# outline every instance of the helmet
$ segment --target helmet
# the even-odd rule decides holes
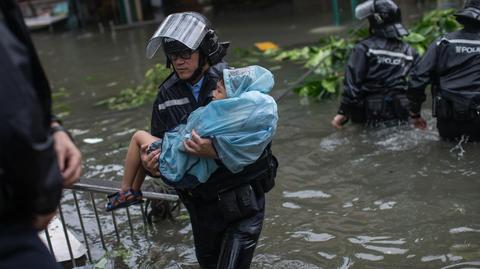
[[[402,22],[401,11],[397,4],[396,4],[391,0],[369,0],[357,6],[355,11],[357,19],[362,20],[368,18],[371,28],[375,34],[388,38],[398,38],[405,36],[409,34],[408,30],[403,26]]]
[[[199,50],[206,58],[211,65],[213,65],[221,61],[226,54],[229,42],[219,42],[218,38],[209,21],[201,14],[194,12],[183,12],[169,15],[160,25],[148,43],[146,50],[146,56],[151,59],[161,45],[163,47],[165,54],[171,54],[189,50],[194,51]],[[167,58],[167,66],[170,64]]]
[[[455,15],[459,21],[459,22],[463,24],[463,19],[471,20],[475,21],[480,22],[480,0],[468,0],[466,3],[464,8],[458,11]]]

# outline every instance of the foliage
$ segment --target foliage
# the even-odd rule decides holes
[[[454,16],[455,10],[449,9],[447,10],[435,10],[428,13],[417,23],[410,29],[410,36],[405,37],[405,41],[409,43],[421,54],[423,54],[428,46],[437,38],[445,34],[460,29],[460,24],[456,21]]]
[[[112,268],[115,263],[115,260],[120,259],[124,264],[128,264],[129,260],[130,258],[131,260],[132,255],[131,251],[126,248],[122,245],[120,246],[119,246],[114,250],[109,251],[105,252],[103,256],[98,259],[92,266],[93,269],[97,269]]]
[[[343,70],[344,66],[347,61],[349,52],[357,42],[368,35],[368,29],[362,28],[350,32],[348,38],[332,37],[321,39],[318,44],[289,50],[280,50],[267,56],[279,61],[287,60],[302,64],[313,73],[299,86],[294,89],[300,96],[313,96],[319,99],[327,98],[339,94],[343,78]],[[440,36],[448,32],[454,31],[460,28],[453,15],[455,11],[450,9],[448,10],[435,10],[424,15],[421,20],[414,25],[410,30],[410,35],[404,38],[406,41],[422,55],[430,43]]]
[[[287,50],[268,50],[263,53],[257,50],[235,48],[230,55],[232,66],[239,67],[258,63],[262,59],[270,59],[276,61],[290,61],[298,63],[310,70],[307,78],[293,89],[302,96],[313,96],[319,99],[327,98],[339,94],[343,78],[343,70],[349,54],[355,43],[369,35],[367,28],[361,28],[350,31],[347,38],[343,38],[334,36],[322,39],[315,45]],[[412,45],[420,54],[424,53],[428,45],[441,35],[459,29],[460,25],[456,21],[454,17],[454,10],[435,10],[424,15],[421,20],[411,27],[409,36],[405,37],[405,41]],[[135,108],[153,100],[155,96],[158,85],[172,72],[159,63],[155,66],[147,71],[143,82],[135,88],[128,88],[121,91],[119,95],[100,101],[96,105],[107,105],[110,109],[121,110]],[[95,77],[87,77],[86,80],[93,80]]]
[[[70,107],[64,102],[69,96],[69,95],[65,88],[62,87],[52,93],[52,105],[53,103],[52,110],[53,112],[56,116],[61,118],[69,115],[70,113]]]
[[[155,97],[157,92],[157,88],[167,77],[171,72],[170,70],[165,67],[161,64],[156,64],[155,66],[147,71],[143,82],[135,88],[127,88],[123,90],[116,96],[114,96],[96,103],[96,105],[104,105],[108,106],[108,108],[116,110],[122,110],[134,108],[138,107],[148,102],[151,102]]]
[[[236,67],[242,67],[250,65],[257,64],[260,60],[261,59],[271,55],[271,50],[268,50],[264,52],[263,53],[257,50],[248,49],[240,48],[234,48],[229,55],[229,57],[228,61],[231,66]]]

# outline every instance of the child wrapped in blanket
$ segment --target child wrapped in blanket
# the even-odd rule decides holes
[[[214,159],[198,157],[185,152],[183,141],[190,138],[192,132],[204,137],[211,138],[219,160],[233,173],[238,173],[246,166],[255,162],[261,155],[274,136],[278,122],[277,106],[275,100],[267,94],[273,88],[274,80],[271,72],[261,66],[251,66],[243,68],[223,70],[223,80],[218,81],[216,89],[212,93],[212,101],[207,106],[201,107],[192,112],[188,118],[186,124],[181,124],[174,129],[165,133],[163,139],[153,136],[145,131],[137,131],[132,137],[125,160],[125,170],[120,191],[109,196],[108,211],[142,202],[141,186],[146,175],[140,159],[140,149],[142,145],[149,145],[149,152],[160,149],[159,168],[163,182],[171,186],[192,189],[208,180],[209,176],[219,167]]]

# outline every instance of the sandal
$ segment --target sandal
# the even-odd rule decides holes
[[[111,194],[107,196],[108,202],[106,206],[106,210],[107,212],[121,208],[123,208],[136,204],[143,203],[143,196],[141,191],[135,191],[131,189],[130,190],[123,192],[118,192]]]

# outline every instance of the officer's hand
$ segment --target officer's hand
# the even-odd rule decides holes
[[[63,131],[58,131],[53,134],[54,146],[60,171],[64,180],[63,185],[66,186],[71,186],[79,180],[82,169],[81,154],[77,147],[73,143],[67,133]]]
[[[56,211],[42,215],[36,215],[34,219],[33,226],[37,231],[41,231],[47,228],[51,220],[55,217],[56,213]]]
[[[186,140],[183,142],[184,146],[186,152],[192,155],[214,159],[218,158],[217,154],[212,144],[212,143],[211,139],[203,138],[200,137],[195,131],[196,130],[192,130],[191,137],[191,139]]]
[[[333,127],[335,127],[337,129],[341,129],[343,124],[344,125],[347,121],[348,119],[345,115],[337,114],[333,119],[331,123]]]
[[[425,130],[427,128],[427,124],[426,120],[421,117],[416,117],[418,118],[411,118],[413,124],[415,128],[420,128],[418,129]]]
[[[140,157],[142,162],[142,166],[153,176],[155,176],[159,177],[160,173],[158,167],[158,161],[160,153],[160,149],[155,150],[147,154],[147,150],[150,144],[146,144],[141,146],[140,153]]]

